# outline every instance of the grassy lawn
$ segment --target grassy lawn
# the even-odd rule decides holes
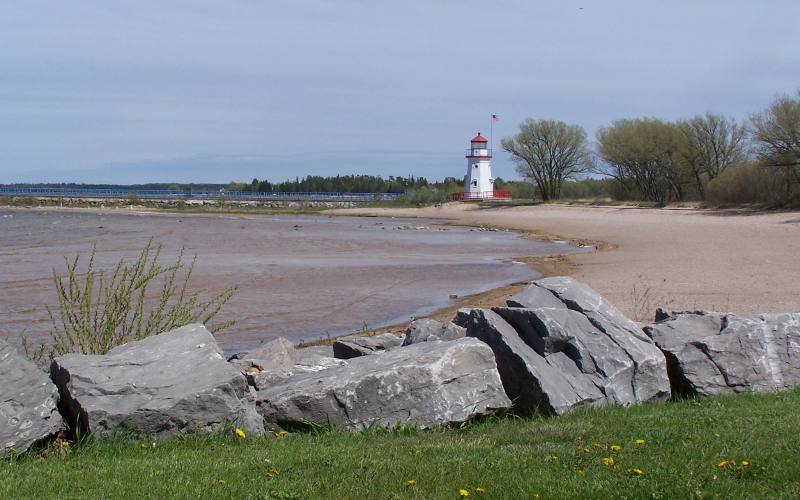
[[[585,409],[557,419],[502,417],[454,429],[365,432],[353,435],[334,431],[257,439],[219,436],[181,439],[155,444],[139,441],[83,443],[63,455],[50,451],[0,462],[0,497],[5,498],[324,498],[459,498],[461,488],[472,498],[779,498],[798,498],[800,486],[800,390],[773,395],[744,395],[620,408]]]

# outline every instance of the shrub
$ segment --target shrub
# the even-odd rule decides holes
[[[786,171],[757,164],[745,164],[725,171],[718,177],[709,182],[707,189],[707,199],[710,203],[719,205],[758,204],[769,206],[783,206],[791,202],[798,194],[794,190],[787,192],[786,188],[788,181]]]
[[[52,324],[52,344],[48,347],[43,344],[36,353],[31,353],[26,342],[25,350],[34,360],[41,361],[47,349],[51,357],[69,352],[78,352],[86,354],[102,354],[114,347],[133,340],[138,340],[194,322],[209,324],[230,299],[238,287],[230,287],[208,300],[201,299],[199,292],[189,292],[189,283],[197,257],[188,266],[184,261],[184,252],[182,248],[174,264],[165,266],[160,263],[161,245],[155,245],[151,238],[131,263],[122,258],[110,273],[95,269],[96,247],[92,249],[85,269],[79,271],[80,255],[71,260],[66,258],[66,274],[62,276],[54,270],[53,275],[58,301],[57,310],[47,308]],[[233,325],[233,321],[208,326],[214,334]],[[157,295],[149,292],[160,284],[160,291]]]

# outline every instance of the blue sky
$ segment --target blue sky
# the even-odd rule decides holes
[[[787,1],[511,1],[393,2],[371,1],[119,1],[43,2],[5,2],[0,14],[0,182],[49,181],[118,182],[222,182],[260,178],[278,180],[311,174],[360,173],[438,177],[463,175],[466,142],[477,131],[487,132],[491,112],[499,115],[494,142],[513,132],[525,117],[560,119],[585,126],[589,134],[618,118],[645,116],[675,119],[710,110],[742,118],[766,106],[778,93],[791,93],[800,87],[800,1]],[[513,177],[513,166],[504,154],[496,154],[495,175]]]

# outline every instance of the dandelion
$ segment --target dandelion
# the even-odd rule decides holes
[[[203,422],[197,422],[196,425],[196,430],[199,430],[197,431],[204,429],[205,426]]]
[[[729,461],[728,460],[724,460],[720,462],[719,462],[717,466],[721,469],[724,468],[729,465]]]
[[[273,435],[277,438],[283,438],[287,436],[288,436],[289,433],[286,431],[273,431]]]
[[[749,460],[743,460],[741,463],[742,466],[745,467],[749,466],[750,464]]]
[[[636,439],[634,442],[635,445],[637,445],[641,446],[646,444],[646,442],[645,440],[640,438],[641,439]]]
[[[640,476],[644,475],[644,471],[642,469],[638,468],[631,468],[633,469],[628,469],[628,473],[633,476]]]
[[[17,453],[17,451],[15,447],[11,446],[7,448],[8,453],[12,456],[16,455]]]
[[[246,436],[245,432],[240,428],[237,427],[234,431],[234,434],[238,437],[242,439],[244,439]]]
[[[406,485],[407,487],[411,487],[416,485],[416,480],[412,479],[406,481]]]
[[[481,494],[485,493],[485,489],[481,487],[476,487],[475,489],[475,493],[478,495],[483,495]]]
[[[611,444],[610,449],[613,452],[617,452],[621,451],[622,447],[619,445],[612,445]]]
[[[604,465],[610,467],[614,466],[615,462],[614,458],[612,457],[606,457],[602,459],[603,466]]]
[[[469,497],[470,495],[469,491],[465,489],[460,489],[459,492],[459,497],[464,498]]]
[[[596,449],[600,449],[601,448],[601,444],[598,442],[596,442],[595,441],[594,446]]]
[[[219,481],[218,479],[218,484],[222,486],[224,486],[226,484],[225,480],[220,479]]]
[[[140,448],[144,449],[148,448],[148,444],[144,442],[141,442],[140,444]]]

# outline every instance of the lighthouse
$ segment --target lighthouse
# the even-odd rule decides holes
[[[485,199],[494,197],[494,179],[491,172],[491,165],[492,151],[487,146],[488,140],[479,133],[470,141],[470,147],[467,151],[466,155],[467,161],[467,170],[464,193],[464,199]]]

